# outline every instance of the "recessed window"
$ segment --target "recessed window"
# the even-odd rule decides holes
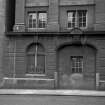
[[[83,56],[71,56],[72,68],[72,73],[82,73],[83,71]]]
[[[27,52],[27,74],[44,74],[45,72],[45,57],[44,48],[39,44],[34,44],[30,46],[29,47],[29,48]]]
[[[70,28],[75,27],[76,19],[76,11],[71,11],[69,12],[68,13],[68,28]]]
[[[67,12],[68,20],[68,28],[72,28],[77,27],[84,28],[88,25],[86,24],[87,22],[87,11],[85,10],[76,10],[78,11],[74,10],[73,11],[69,11]]]
[[[81,10],[79,11],[78,12],[79,23],[79,27],[86,27],[86,11],[85,10]]]
[[[31,13],[28,13],[28,28],[32,28],[30,29],[34,28],[32,29],[37,28],[46,28],[47,22],[47,13],[45,12],[35,12]]]

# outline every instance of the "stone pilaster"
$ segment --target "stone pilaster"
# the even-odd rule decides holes
[[[48,21],[48,25],[47,30],[50,31],[54,32],[59,31],[59,20],[58,19],[59,15],[58,17],[59,13],[59,0],[49,0],[49,11],[48,16],[49,14],[48,19],[49,17]]]
[[[25,10],[25,0],[16,0],[16,4],[15,13],[15,24],[13,28],[15,29],[12,29],[16,32],[24,32],[25,30],[25,25],[24,21],[25,23],[24,16],[25,12],[24,14]]]
[[[96,1],[95,14],[96,19],[94,20],[96,20],[95,25],[95,30],[100,31],[104,31],[105,29],[105,0],[94,0]]]
[[[3,48],[4,46],[3,47],[4,42],[5,34],[4,36],[5,30],[5,6],[6,0],[0,0],[0,87],[2,83],[3,73]]]

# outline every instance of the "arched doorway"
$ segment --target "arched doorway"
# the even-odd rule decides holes
[[[95,89],[95,65],[96,59],[95,61],[96,57],[96,49],[88,45],[65,45],[61,47],[58,50],[58,79],[59,77],[58,82],[58,84],[59,88],[64,89]]]

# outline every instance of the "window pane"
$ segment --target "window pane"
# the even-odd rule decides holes
[[[83,24],[81,23],[79,23],[79,27],[83,27]]]
[[[86,17],[83,17],[83,22],[86,22]]]
[[[48,20],[47,19],[47,13],[39,13],[39,20],[44,21]]]
[[[78,12],[80,18],[81,17],[83,16],[83,12],[81,11]]]
[[[45,28],[47,23],[46,21],[43,21],[43,28]]]
[[[32,20],[30,18],[29,23],[29,28],[32,28]]]
[[[36,28],[36,25],[37,23],[35,19],[33,21],[33,28]]]
[[[82,22],[83,20],[82,16],[80,19],[79,17],[79,22]]]
[[[40,74],[44,73],[45,69],[44,71],[45,67],[45,56],[43,55],[38,55],[37,62],[38,73],[42,73]]]
[[[83,11],[83,16],[86,16],[86,11]]]
[[[39,20],[38,28],[43,28],[43,22]]]
[[[29,18],[28,22],[29,28],[32,28],[32,16],[33,15],[29,14]]]
[[[28,60],[27,58],[28,62],[27,65],[28,65],[27,69],[27,73],[31,73],[30,74],[34,72],[35,66],[35,59],[34,61],[35,56],[33,55],[28,55]]]
[[[86,27],[86,23],[83,23],[83,27]]]
[[[68,28],[71,28],[72,27],[72,23],[70,22],[68,22]]]

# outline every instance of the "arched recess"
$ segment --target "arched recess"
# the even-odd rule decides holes
[[[45,74],[45,50],[43,46],[41,44],[37,43],[34,43],[30,44],[27,48],[26,52],[27,60],[27,67],[26,74],[33,74],[31,75],[37,74],[38,75]]]
[[[92,46],[88,45],[74,44],[70,44],[72,45],[66,44],[68,45],[64,45],[58,48],[57,53],[57,61],[58,83],[59,88],[68,89],[95,89],[95,79],[96,69],[95,71],[96,63],[96,57],[97,49]]]

